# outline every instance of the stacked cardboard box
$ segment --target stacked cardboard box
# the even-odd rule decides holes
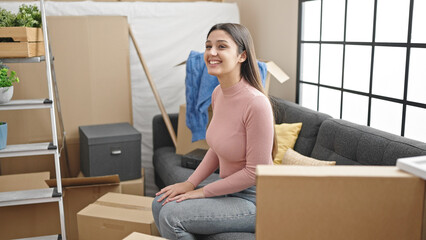
[[[94,203],[87,206],[77,214],[79,239],[82,240],[90,240],[94,239],[111,240],[122,239],[133,232],[137,232],[159,236],[159,234],[154,221],[151,208],[153,198],[133,195],[112,193],[108,193],[101,197]]]
[[[144,168],[142,168],[141,174],[141,178],[139,179],[123,181],[120,182],[120,188],[121,188],[120,192],[126,194],[130,194],[135,195],[144,196],[144,190],[145,188],[144,183],[145,185],[144,176]]]

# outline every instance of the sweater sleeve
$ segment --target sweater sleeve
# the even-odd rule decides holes
[[[195,187],[197,186],[217,169],[219,165],[219,161],[217,156],[215,152],[211,149],[209,149],[200,164],[188,179],[187,181],[191,182]]]
[[[264,96],[255,96],[246,108],[244,119],[245,119],[246,137],[246,162],[245,167],[224,178],[209,184],[204,187],[204,193],[206,197],[210,197],[228,194],[238,192],[255,185],[256,176],[255,171],[257,165],[262,164],[272,164],[272,153],[274,132],[274,128],[272,110],[268,99]]]

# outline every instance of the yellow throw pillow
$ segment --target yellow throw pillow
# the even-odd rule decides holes
[[[305,156],[297,152],[292,149],[288,149],[284,155],[283,159],[282,160],[282,165],[302,165],[319,166],[334,165],[337,163],[334,161],[327,161],[317,160],[317,159]]]
[[[300,131],[302,127],[302,123],[281,123],[283,124],[279,124],[275,125],[275,129],[277,137],[277,151],[275,155],[273,160],[274,164],[278,165],[281,164],[282,160],[287,149],[292,148],[293,148],[298,137]]]

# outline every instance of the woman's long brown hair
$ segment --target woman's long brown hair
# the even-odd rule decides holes
[[[258,67],[257,60],[254,48],[253,40],[249,31],[246,27],[240,24],[230,23],[221,23],[213,26],[208,33],[207,38],[210,34],[210,33],[216,30],[222,30],[228,33],[234,40],[238,47],[238,54],[242,54],[245,50],[247,58],[244,62],[242,62],[240,75],[252,86],[267,96],[261,82],[260,72]],[[272,154],[271,152],[273,158],[277,150],[277,140],[275,130],[275,118],[273,122],[274,126],[274,136]],[[269,101],[271,105],[272,109],[275,109],[271,101],[268,96]]]

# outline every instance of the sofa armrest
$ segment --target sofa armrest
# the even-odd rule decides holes
[[[169,133],[167,127],[161,114],[159,114],[154,116],[152,123],[153,137],[153,149],[154,151],[159,148],[161,147],[170,146],[174,147],[174,145]],[[169,114],[170,120],[172,124],[174,130],[177,135],[178,116],[177,112],[176,114]]]

